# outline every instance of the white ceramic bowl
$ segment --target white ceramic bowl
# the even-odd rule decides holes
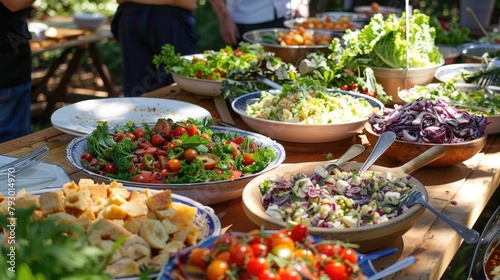
[[[73,16],[73,21],[75,25],[81,29],[95,30],[102,26],[106,21],[106,17],[102,14],[96,13],[74,13]]]
[[[455,63],[457,59],[460,55],[460,51],[456,48],[452,46],[440,45],[438,45],[439,50],[443,56],[445,60],[445,65]]]
[[[221,95],[222,81],[217,81],[201,79],[186,77],[173,73],[172,72],[172,76],[174,80],[182,90],[192,93],[196,95],[206,96],[213,97],[217,97]]]
[[[425,85],[432,82],[437,69],[444,64],[444,60],[441,64],[425,67],[405,69],[401,68],[390,68],[372,67],[377,82],[381,84],[388,95],[393,97],[392,103],[400,103],[404,102],[398,97],[398,92],[403,89],[411,88],[416,85]]]
[[[472,74],[476,73],[485,69],[486,65],[479,63],[458,63],[456,64],[445,65],[438,68],[435,72],[434,77],[438,80],[445,83],[453,80],[458,83],[465,83],[460,74]]]
[[[215,132],[228,132],[251,138],[258,146],[271,146],[277,154],[277,158],[273,161],[263,170],[257,173],[231,180],[227,180],[216,182],[188,183],[184,184],[157,184],[141,183],[121,180],[117,180],[125,185],[144,188],[157,189],[169,189],[176,194],[188,197],[206,205],[226,201],[240,197],[244,186],[254,177],[276,168],[286,159],[285,151],[282,145],[267,137],[255,133],[249,132],[234,128],[212,126],[211,129]],[[95,173],[84,168],[80,161],[81,154],[85,152],[87,147],[86,140],[87,136],[73,139],[68,145],[66,149],[66,158],[74,167],[95,177],[105,181],[111,181],[111,178]]]
[[[261,134],[269,136],[273,139],[298,143],[320,143],[336,141],[346,139],[353,136],[362,129],[368,118],[341,124],[310,124],[292,123],[268,120],[258,118],[250,116],[245,112],[247,107],[247,101],[256,99],[260,97],[261,92],[255,92],[235,98],[231,105],[234,111],[241,116],[245,123],[255,131]],[[364,98],[375,108],[381,110],[385,107],[379,100],[362,94],[351,92],[335,90],[329,90],[352,96],[358,98]]]

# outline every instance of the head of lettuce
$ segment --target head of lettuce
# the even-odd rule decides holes
[[[442,56],[435,44],[435,30],[429,23],[430,17],[422,13],[418,10],[414,10],[412,15],[408,17],[409,27],[407,31],[406,17],[404,12],[400,18],[395,14],[391,14],[385,19],[382,14],[376,14],[371,18],[369,23],[359,30],[346,30],[346,34],[342,37],[343,43],[337,38],[334,39],[330,47],[335,60],[349,68],[353,69],[360,66],[365,66],[387,68],[414,68],[425,67],[442,64],[444,61]]]

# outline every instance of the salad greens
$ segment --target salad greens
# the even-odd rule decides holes
[[[190,118],[184,121],[176,121],[160,118],[154,126],[150,127],[146,124],[139,126],[130,122],[111,131],[106,122],[99,124],[95,130],[86,138],[87,149],[81,156],[80,162],[85,169],[115,179],[142,183],[163,184],[170,184],[210,182],[234,179],[262,171],[278,156],[271,146],[259,146],[251,137],[243,137],[236,132],[228,131],[215,131],[210,128],[211,119],[202,121]]]
[[[346,30],[346,34],[342,38],[344,42],[343,45],[338,38],[334,38],[330,48],[342,65],[352,68],[363,66],[390,68],[410,68],[423,67],[435,65],[442,63],[443,57],[439,50],[435,45],[435,28],[431,27],[428,16],[422,13],[418,10],[414,10],[409,19],[410,32],[407,41],[405,14],[398,18],[395,14],[390,14],[386,20],[381,13],[373,16],[368,24],[359,30]]]
[[[431,27],[435,28],[436,32],[435,39],[435,44],[439,45],[443,45],[456,47],[463,44],[472,42],[474,40],[469,36],[470,32],[470,29],[463,27],[459,27],[457,22],[453,22],[446,23],[435,16],[431,16],[429,23]]]

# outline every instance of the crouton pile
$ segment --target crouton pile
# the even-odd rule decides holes
[[[171,255],[186,247],[194,245],[203,238],[205,223],[197,221],[197,208],[181,203],[172,201],[171,190],[153,191],[148,189],[128,191],[121,183],[114,181],[109,184],[97,183],[90,179],[81,179],[78,183],[72,182],[63,185],[61,190],[37,194],[32,194],[23,189],[16,194],[16,207],[30,207],[36,204],[36,209],[33,215],[33,219],[42,219],[53,216],[59,217],[61,222],[81,224],[90,234],[90,243],[105,250],[111,251],[118,237],[126,239],[113,255],[111,262],[106,271],[114,277],[119,277],[139,275],[142,268],[161,267],[167,261]],[[8,200],[0,195],[0,213],[6,213]]]

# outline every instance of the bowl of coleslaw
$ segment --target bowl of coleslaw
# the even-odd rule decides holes
[[[328,240],[334,239],[359,245],[358,252],[369,252],[386,247],[392,247],[396,241],[416,223],[425,210],[421,205],[415,205],[409,208],[401,205],[400,200],[403,194],[410,189],[416,189],[422,191],[427,199],[427,192],[423,184],[405,172],[394,172],[390,169],[378,166],[373,166],[359,177],[355,171],[361,167],[361,163],[355,162],[348,162],[342,165],[337,169],[325,169],[326,162],[307,162],[295,164],[285,164],[267,173],[254,178],[244,188],[242,197],[245,214],[251,221],[268,229],[284,228],[288,225],[300,223],[307,225],[311,234]]]
[[[323,92],[317,91],[311,95],[308,91],[300,93],[291,88],[280,90],[275,90],[256,92],[244,95],[234,99],[231,105],[234,111],[241,116],[244,121],[252,130],[276,140],[298,143],[322,143],[342,140],[355,136],[363,127],[373,113],[383,110],[384,106],[379,100],[360,93],[329,89]]]

